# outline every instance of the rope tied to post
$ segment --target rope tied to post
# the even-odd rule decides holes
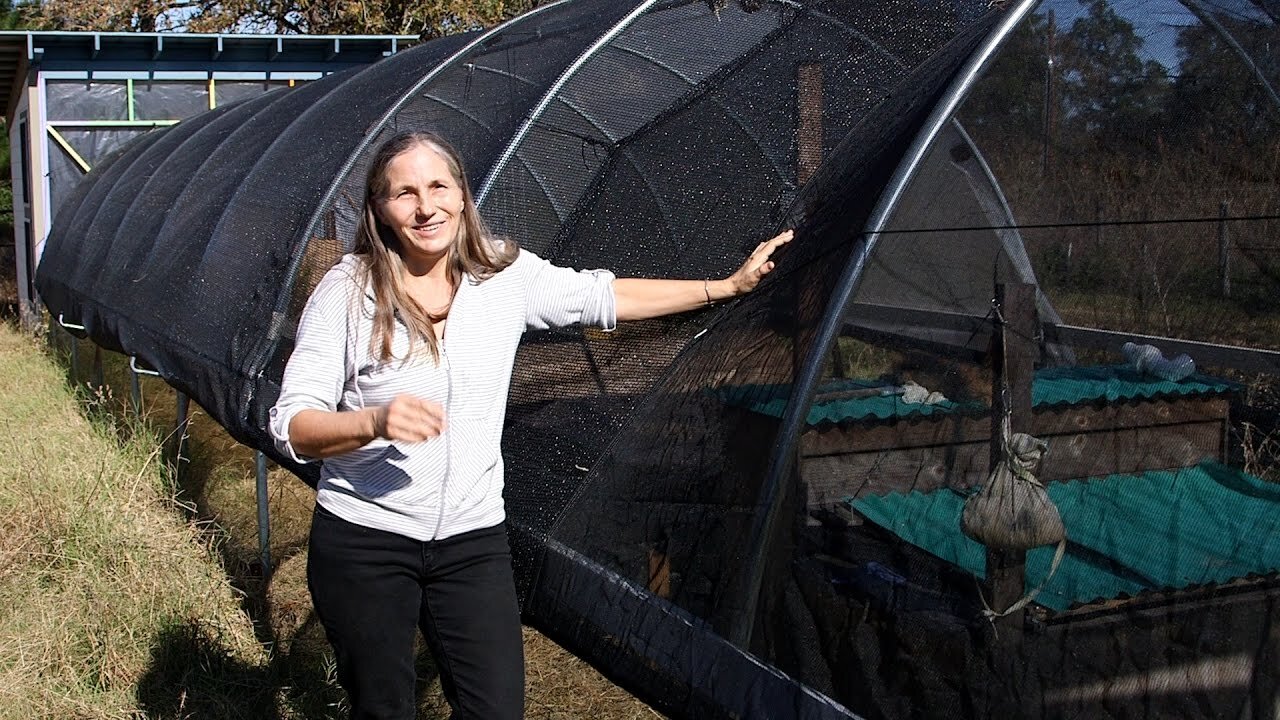
[[[1026,433],[1013,433],[1012,428],[1012,413],[1008,380],[1002,375],[999,388],[1002,402],[998,459],[981,490],[965,500],[961,518],[961,530],[966,536],[991,548],[1002,550],[1024,550],[1057,543],[1057,548],[1048,574],[1040,584],[1006,609],[998,611],[991,608],[979,591],[988,618],[1001,617],[1021,609],[1034,600],[1054,575],[1065,553],[1066,533],[1059,511],[1034,472],[1049,448],[1047,443]],[[997,304],[994,311],[996,322],[1004,324]]]
[[[994,610],[981,595],[987,618],[1002,617],[1023,608],[1037,597],[1055,573],[1065,553],[1066,532],[1058,510],[1040,481],[1035,477],[1033,470],[1048,449],[1047,443],[1024,433],[1011,433],[1007,415],[1002,424],[1002,448],[1001,459],[990,473],[982,490],[966,500],[961,517],[961,528],[965,535],[992,548],[1006,550],[1024,550],[1056,543],[1057,548],[1048,574],[1040,584],[1004,610]]]

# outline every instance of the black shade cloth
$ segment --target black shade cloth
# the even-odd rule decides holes
[[[989,442],[991,299],[998,283],[1038,284],[1048,252],[1017,230],[1014,212],[1030,209],[1039,222],[1079,220],[1079,205],[1047,206],[1042,196],[1051,144],[1038,116],[1049,8],[1067,24],[1083,16],[1124,36],[1111,3],[992,3],[982,0],[781,1],[777,2],[573,0],[547,4],[495,30],[432,41],[363,69],[251,97],[146,134],[98,164],[62,205],[41,265],[37,285],[46,304],[101,345],[136,355],[194,398],[235,436],[315,483],[317,466],[295,466],[277,454],[265,431],[302,306],[320,276],[351,246],[367,161],[380,141],[406,128],[438,131],[459,148],[482,211],[495,230],[558,264],[646,277],[714,278],[730,274],[756,243],[789,226],[798,233],[760,289],[746,298],[674,317],[630,323],[609,334],[577,328],[528,333],[518,355],[503,441],[506,504],[525,618],[665,713],[680,717],[1215,717],[1266,701],[1274,680],[1274,572],[1222,590],[1239,602],[1197,613],[1182,595],[1144,604],[1148,625],[1102,607],[1030,611],[1027,629],[988,622],[972,575],[860,517],[846,499],[870,492],[965,492],[984,475]],[[1275,31],[1274,18],[1243,1],[1250,13],[1195,7],[1184,43],[1231,36],[1212,57],[1233,59],[1256,113],[1236,120],[1229,140],[1266,143],[1274,121],[1263,78],[1276,79],[1275,57],[1259,54]],[[816,368],[815,400],[921,380],[956,400],[927,412],[904,405],[860,425],[818,419],[784,438],[781,418],[809,407],[791,387]],[[1214,657],[1254,656],[1254,677],[1228,686],[1188,681],[1158,686],[1187,665],[1175,625],[1216,622],[1236,617],[1231,636],[1198,641]],[[1095,137],[1106,114],[1081,68],[1062,77],[1073,103],[1055,118],[1079,137]],[[959,83],[1012,19],[1021,22],[958,116],[936,118],[937,107],[971,88]],[[1207,400],[1223,417],[1200,421],[1223,438],[1231,391]],[[926,128],[931,132],[914,177],[899,177]],[[877,210],[891,232],[869,246],[864,231]],[[1040,343],[1041,363],[1071,363],[1073,353]],[[1041,322],[1061,319],[1041,292],[1034,313]],[[1088,688],[1139,675],[1134,692]],[[1180,40],[1167,40],[1165,68],[1175,67]],[[1155,115],[1118,123],[1137,135]],[[1080,402],[1110,417],[1105,396]],[[1107,436],[1112,459],[1125,427]],[[833,341],[819,331],[834,324],[845,336]],[[1103,139],[1088,152],[1113,152]]]

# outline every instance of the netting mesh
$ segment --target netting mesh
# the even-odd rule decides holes
[[[434,41],[363,70],[256,97],[145,135],[96,168],[61,209],[39,273],[43,300],[104,345],[142,356],[243,440],[272,453],[263,431],[304,300],[325,270],[351,245],[367,158],[383,137],[410,127],[437,130],[459,147],[485,217],[497,231],[561,265],[610,268],[623,276],[703,278],[727,275],[756,242],[789,225],[798,233],[758,292],[727,305],[601,332],[576,328],[527,334],[518,356],[503,441],[508,512],[525,617],[663,711],[683,717],[1270,717],[1276,702],[1280,408],[1276,245],[1280,68],[1276,11],[1268,2],[1022,2],[882,0],[871,3],[581,0],[547,5],[492,32]],[[981,546],[960,532],[961,510],[1004,454],[1002,420],[1049,443],[1036,475],[1060,513],[1069,538],[1057,563],[1049,546],[1019,554]],[[1152,354],[1192,353],[1198,372],[1182,375]],[[1035,600],[995,618],[1032,589]]]

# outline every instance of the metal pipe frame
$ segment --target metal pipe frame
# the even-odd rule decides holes
[[[301,245],[291,257],[269,326],[257,350],[249,356],[249,377],[258,377],[261,373],[282,334],[282,327],[286,321],[285,312],[309,242],[324,221],[326,209],[332,206],[345,178],[349,176],[356,163],[380,132],[408,102],[418,96],[427,85],[444,72],[462,62],[477,49],[483,50],[490,39],[507,31],[550,9],[563,4],[569,0],[556,0],[525,13],[482,33],[452,55],[436,65],[416,83],[374,123],[351,154],[317,205],[301,237]]]
[[[263,452],[257,451],[255,455],[255,475],[256,479],[255,488],[257,504],[258,539],[263,579],[271,576],[270,535],[270,521],[268,501],[267,472],[267,458]]]
[[[513,154],[559,92],[576,74],[584,65],[652,6],[657,0],[644,0],[602,35],[569,66],[544,94],[537,105],[532,109],[522,125],[509,142],[498,160],[492,168],[475,196],[476,205],[482,204]]]
[[[891,178],[864,228],[861,249],[850,258],[831,296],[832,301],[817,331],[815,343],[794,381],[765,478],[761,498],[763,512],[759,513],[747,546],[750,550],[747,580],[743,587],[744,611],[729,637],[738,647],[749,651],[763,582],[765,550],[775,533],[784,495],[783,484],[789,478],[800,433],[825,360],[843,324],[843,307],[856,291],[877,240],[923,161],[932,142],[951,117],[998,49],[1039,0],[1023,0],[1007,11],[1007,15],[972,55],[940,98]]]

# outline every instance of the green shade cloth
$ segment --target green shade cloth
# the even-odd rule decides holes
[[[1125,364],[1089,367],[1046,368],[1036,371],[1032,393],[1034,406],[1074,405],[1102,400],[1111,401],[1177,396],[1212,395],[1234,391],[1239,388],[1238,384],[1195,373],[1179,382],[1172,382],[1137,372]],[[881,380],[832,380],[819,386],[816,401],[810,408],[805,421],[811,426],[875,419],[922,417],[940,413],[980,414],[986,411],[986,404],[972,402],[960,403],[946,401],[935,405],[907,404],[897,395],[822,400],[823,395],[862,389],[888,387]],[[781,419],[790,395],[790,384],[756,384],[725,387],[718,391],[725,403]]]
[[[1280,487],[1215,462],[1207,461],[1193,467],[1047,484],[1048,493],[1059,509],[1067,531],[1068,549],[1060,566],[1036,601],[1057,612],[1076,604],[1136,595],[1144,591],[1185,588],[1280,571]],[[985,576],[985,548],[961,533],[960,524],[964,495],[945,488],[934,492],[865,497],[846,501],[858,512],[906,541],[979,576]],[[1025,582],[1027,591],[1038,586],[1048,573],[1054,546],[1036,548],[1027,553]]]

